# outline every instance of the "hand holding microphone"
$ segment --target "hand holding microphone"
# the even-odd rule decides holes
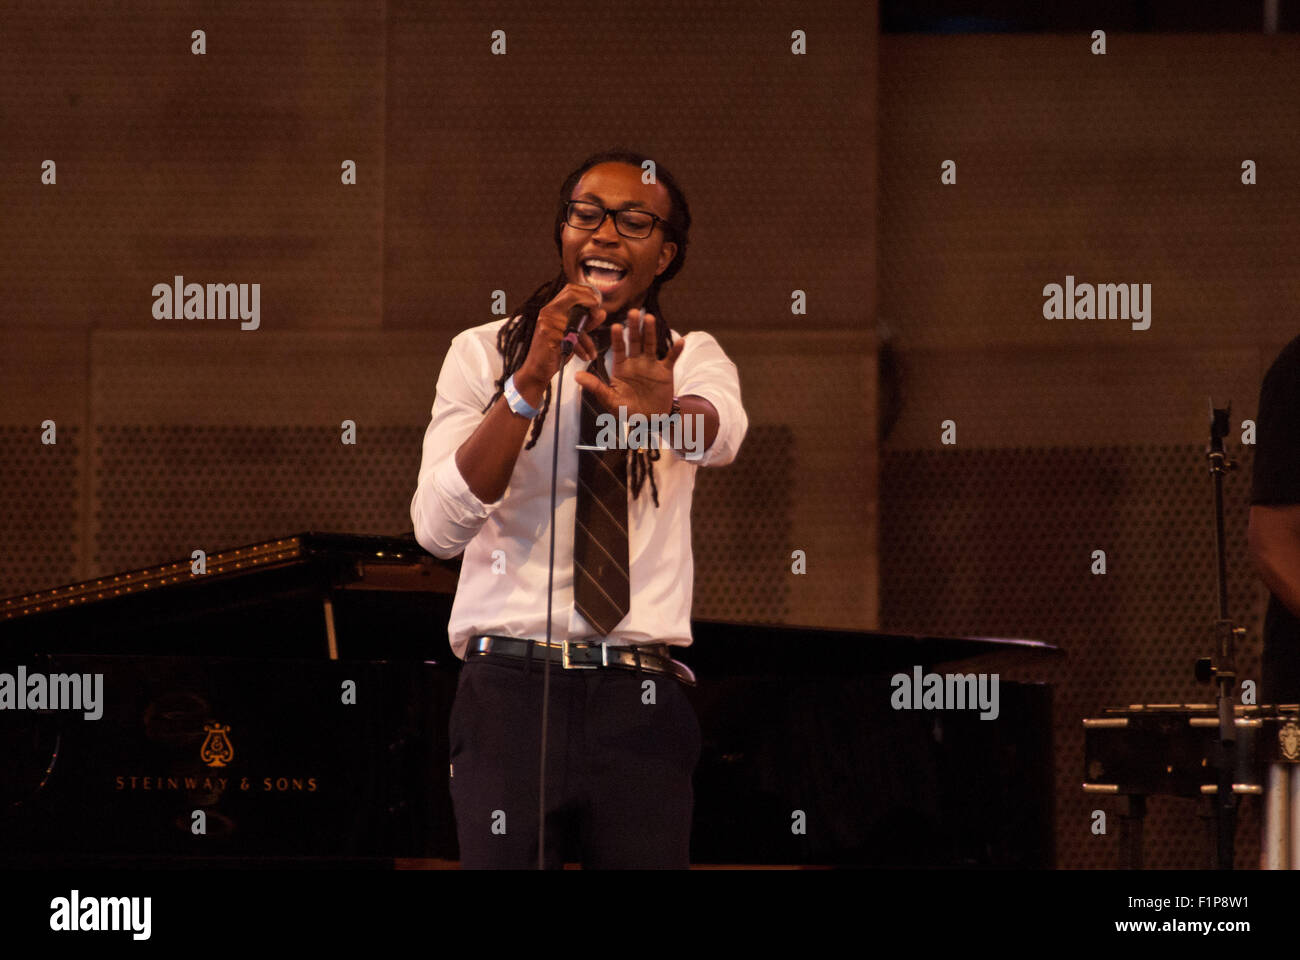
[[[588,332],[600,326],[606,319],[600,290],[590,284],[570,283],[565,285],[553,300],[540,309],[528,355],[515,375],[516,388],[532,404],[532,398],[540,398],[547,385],[575,350],[586,361],[596,356],[595,346]]]
[[[569,309],[569,321],[562,344],[562,354],[566,358],[572,353],[579,338],[591,320],[591,312],[583,304],[578,304]],[[589,284],[581,284],[594,293],[596,300],[595,306],[603,316],[604,311],[599,309],[603,301],[603,297],[599,288]],[[593,329],[598,324],[591,324]]]

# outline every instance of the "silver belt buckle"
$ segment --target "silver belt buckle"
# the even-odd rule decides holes
[[[598,665],[593,663],[573,663],[570,657],[570,641],[566,639],[562,644],[562,663],[563,669],[596,669]],[[602,655],[601,666],[608,666],[607,642],[600,645]],[[583,641],[577,641],[574,643],[584,643],[589,647],[594,645]]]

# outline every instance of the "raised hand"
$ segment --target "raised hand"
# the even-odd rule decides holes
[[[685,345],[684,339],[676,340],[663,360],[657,359],[657,319],[642,308],[627,312],[628,345],[624,345],[623,324],[613,324],[610,329],[613,352],[613,367],[611,383],[607,385],[596,376],[584,370],[576,373],[575,378],[584,391],[590,393],[606,411],[616,415],[620,407],[625,407],[629,417],[638,413],[648,417],[671,412],[673,396],[673,368]]]

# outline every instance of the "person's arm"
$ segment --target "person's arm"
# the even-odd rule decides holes
[[[720,415],[714,405],[704,397],[690,394],[678,397],[678,404],[683,417],[703,416],[703,442],[701,448],[706,453],[712,446],[719,432],[720,422]],[[681,452],[682,448],[674,448]]]
[[[748,428],[748,418],[742,402],[738,370],[712,335],[696,330],[685,337],[685,345],[675,369],[679,404],[684,415],[703,414],[705,428],[702,457],[690,459],[690,451],[674,450],[675,455],[697,466],[721,466],[731,463],[737,455]]]
[[[1300,618],[1300,336],[1278,354],[1260,386],[1260,403],[1256,417],[1255,469],[1251,478],[1251,518],[1246,532],[1252,562],[1265,585],[1292,614]]]
[[[505,493],[532,420],[511,410],[503,391],[474,431],[456,450],[454,461],[469,490],[482,502],[498,501]],[[545,388],[529,383],[521,383],[517,373],[514,381],[521,397],[536,409],[540,409]]]
[[[593,290],[582,285],[568,284],[539,312],[528,355],[514,375],[514,385],[521,398],[536,410],[540,411],[546,387],[566,363],[578,358],[588,363],[595,355],[594,343],[588,333],[581,333],[571,356],[565,357],[561,348],[570,309],[579,304],[587,308],[596,327],[605,319],[604,311],[599,308],[599,298]],[[532,420],[512,410],[503,392],[476,429],[456,450],[455,462],[467,486],[480,499],[487,502],[499,500],[505,493]]]
[[[1249,554],[1261,580],[1290,612],[1300,618],[1300,338],[1296,338],[1281,351],[1270,366],[1261,385],[1256,421],[1256,435],[1248,531]]]
[[[417,488],[411,501],[410,514],[417,542],[435,556],[446,559],[460,554],[500,502],[500,495],[486,499],[479,497],[468,485],[457,463],[456,452],[495,412],[504,399],[499,400],[485,417],[482,411],[488,396],[483,391],[491,388],[491,374],[481,346],[467,332],[454,338],[439,376],[431,419],[425,435]]]
[[[494,383],[492,371],[501,367],[483,352],[494,348],[478,342],[468,330],[454,338],[441,372],[431,421],[426,433],[417,489],[411,503],[411,518],[417,541],[429,552],[444,559],[460,553],[502,501],[532,419],[514,413],[503,393],[484,415],[482,411]],[[595,291],[583,285],[568,284],[539,312],[528,354],[513,379],[521,398],[539,411],[546,386],[567,360],[561,349],[570,310],[579,304],[587,309],[596,327],[606,319]],[[594,344],[587,333],[581,333],[572,356],[587,360],[595,356]]]
[[[1295,617],[1300,618],[1300,504],[1284,505],[1252,505],[1249,514],[1248,539],[1250,557],[1261,579],[1270,591]]]

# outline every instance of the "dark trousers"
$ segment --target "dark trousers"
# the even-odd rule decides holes
[[[689,843],[693,802],[692,774],[700,756],[701,734],[697,717],[681,683],[671,676],[609,668],[566,671],[556,661],[550,664],[547,750],[545,867],[558,869],[575,852],[586,869],[652,868],[685,869],[689,863]],[[545,663],[490,656],[471,656],[462,669],[449,723],[450,779],[462,868],[537,869],[541,711]]]

